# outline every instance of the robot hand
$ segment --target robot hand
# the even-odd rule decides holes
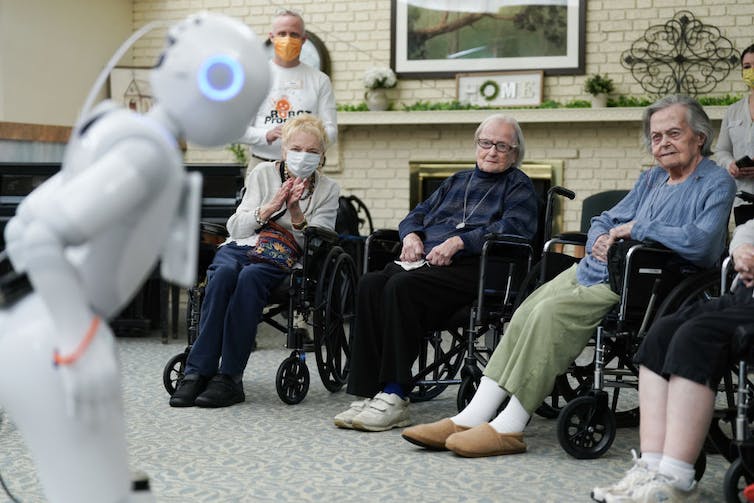
[[[80,346],[73,353],[66,355],[55,354],[55,362],[60,373],[67,414],[87,423],[95,424],[107,419],[113,410],[120,410],[120,381],[113,337],[108,326],[98,318],[94,318],[88,333],[84,337]]]

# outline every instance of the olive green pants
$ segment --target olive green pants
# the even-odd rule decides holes
[[[580,285],[576,278],[576,265],[543,285],[529,296],[515,312],[501,340],[484,371],[484,375],[495,381],[511,395],[515,396],[531,415],[552,390],[556,377],[565,371],[581,352],[601,320],[620,299],[606,283],[587,287]]]

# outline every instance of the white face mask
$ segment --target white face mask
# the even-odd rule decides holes
[[[307,178],[316,170],[320,163],[321,157],[319,154],[304,152],[288,150],[285,162],[288,172],[295,177],[303,178]]]

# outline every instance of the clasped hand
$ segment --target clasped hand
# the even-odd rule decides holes
[[[463,242],[460,237],[456,236],[449,238],[442,243],[432,248],[428,254],[424,258],[424,245],[420,237],[414,233],[410,233],[403,239],[403,246],[400,257],[400,261],[413,262],[425,258],[429,264],[436,266],[447,266],[452,262],[452,258],[459,250],[463,249]]]
[[[299,202],[303,195],[309,184],[309,180],[301,178],[288,178],[281,186],[273,197],[270,203],[273,213],[281,209],[285,203],[289,210],[294,210],[298,209]]]
[[[607,262],[607,253],[609,249],[617,240],[622,239],[630,238],[635,221],[631,221],[613,228],[606,234],[600,235],[595,241],[592,248],[591,253],[594,258],[603,262]]]

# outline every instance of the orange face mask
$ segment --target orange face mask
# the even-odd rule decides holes
[[[303,40],[299,38],[293,38],[289,36],[283,37],[274,37],[273,41],[274,45],[274,50],[277,57],[286,62],[290,62],[299,57],[303,43]]]

